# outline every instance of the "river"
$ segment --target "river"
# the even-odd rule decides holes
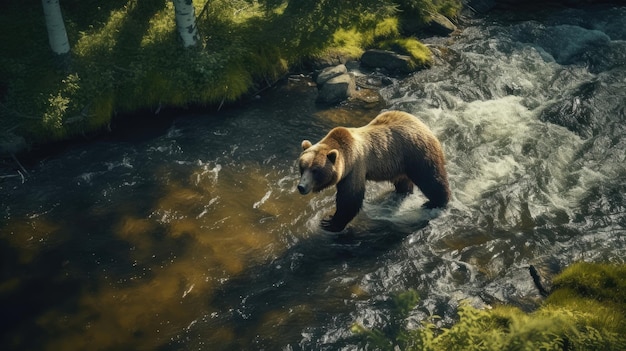
[[[421,299],[409,318],[412,326],[430,315],[440,316],[440,326],[453,323],[459,303],[465,300],[478,307],[504,301],[530,310],[541,301],[527,269],[536,265],[545,280],[576,260],[626,263],[626,7],[598,7],[581,10],[563,9],[530,15],[492,16],[473,20],[452,38],[428,40],[439,62],[435,67],[396,81],[379,92],[387,105],[347,104],[331,108],[315,105],[315,89],[294,77],[291,82],[260,94],[260,98],[240,108],[228,108],[216,113],[178,117],[162,132],[139,136],[129,135],[77,145],[30,165],[27,176],[0,179],[1,350],[73,350],[96,349],[155,350],[350,350],[364,346],[349,329],[355,322],[369,328],[382,328],[389,323],[391,295],[414,288]],[[453,200],[445,211],[421,209],[424,197],[418,192],[403,200],[393,197],[391,184],[369,183],[364,208],[343,233],[331,234],[318,229],[319,220],[334,207],[334,190],[302,197],[295,189],[299,178],[296,165],[302,139],[318,140],[335,125],[361,126],[385,108],[412,112],[432,128],[444,146]]]

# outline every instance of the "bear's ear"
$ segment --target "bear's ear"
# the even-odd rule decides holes
[[[329,151],[327,155],[327,157],[330,161],[334,165],[339,154],[338,150],[334,149],[330,151]]]
[[[311,142],[308,140],[303,140],[301,145],[303,150],[305,150],[312,146]]]

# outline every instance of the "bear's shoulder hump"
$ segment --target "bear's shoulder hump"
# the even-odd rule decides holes
[[[351,131],[347,128],[343,127],[336,127],[329,132],[326,138],[336,142],[340,144],[344,144],[347,142],[352,142],[354,138]]]

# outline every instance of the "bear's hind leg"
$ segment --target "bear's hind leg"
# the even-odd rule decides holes
[[[432,173],[425,172],[421,173],[417,171],[411,173],[413,182],[428,199],[428,201],[422,206],[429,209],[438,208],[445,208],[450,199],[450,191],[447,176],[444,169],[434,170]]]
[[[450,197],[449,190],[443,185],[439,183],[430,183],[427,185],[423,185],[419,187],[422,193],[430,200],[423,204],[423,207],[429,209],[439,208],[443,208],[447,206]]]
[[[402,178],[397,179],[394,183],[396,193],[401,194],[412,194],[413,192],[413,187],[414,187],[413,183],[409,178],[405,177],[400,177]]]

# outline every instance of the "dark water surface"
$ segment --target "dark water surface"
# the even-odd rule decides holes
[[[325,109],[315,106],[313,89],[297,82],[278,88],[245,107],[221,112],[215,116],[180,116],[165,133],[148,138],[93,142],[38,162],[23,183],[17,177],[0,180],[1,349],[85,350],[90,349],[161,350],[333,350],[358,348],[358,341],[349,329],[354,323],[381,328],[389,321],[390,295],[413,288],[422,299],[411,315],[413,325],[433,313],[442,317],[442,324],[452,323],[460,300],[480,306],[500,301],[532,308],[540,298],[528,274],[529,265],[536,265],[547,276],[577,260],[626,263],[626,7],[554,11],[531,20],[490,18],[474,22],[456,37],[430,41],[440,63],[380,91],[391,108],[414,113],[433,129],[444,145],[453,195],[448,210],[422,210],[423,196],[417,193],[403,200],[394,197],[390,184],[369,184],[363,211],[340,236],[318,230],[319,220],[334,207],[334,191],[306,197],[298,195],[296,162],[302,139],[318,140],[334,125],[363,126],[381,110],[380,105],[369,109],[354,105]]]

